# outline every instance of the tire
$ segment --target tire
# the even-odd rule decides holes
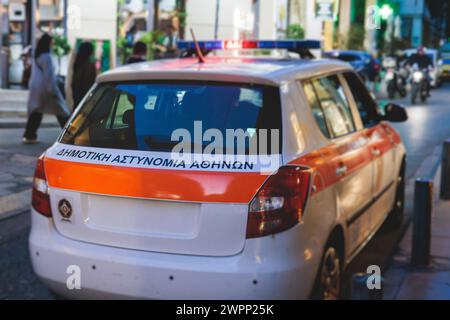
[[[421,101],[422,103],[426,103],[428,96],[428,90],[431,85],[432,84],[425,82],[427,81],[423,81],[421,84],[420,89],[420,95]]]
[[[413,84],[411,90],[411,104],[415,104],[419,88],[417,84]]]
[[[311,300],[336,300],[340,298],[342,286],[343,264],[343,253],[339,246],[338,237],[331,237],[325,248],[317,274],[314,287],[311,296]]]
[[[394,99],[395,97],[395,87],[392,80],[391,83],[390,81],[387,87],[388,94],[388,98],[390,99]]]
[[[403,161],[398,178],[396,191],[394,203],[393,207],[386,221],[387,225],[391,228],[396,228],[402,225],[404,214],[405,190],[405,172],[406,166],[405,161]]]
[[[407,91],[403,88],[401,89],[400,90],[400,95],[402,98],[406,97],[407,93]]]
[[[421,100],[422,103],[426,103],[427,99],[427,92],[426,88],[421,88],[420,96]]]

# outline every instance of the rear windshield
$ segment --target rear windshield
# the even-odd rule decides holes
[[[192,140],[193,150],[197,150],[200,143],[202,152],[211,142],[211,128],[223,135],[223,140],[221,153],[234,154],[255,154],[254,149],[249,148],[250,141],[262,128],[271,131],[278,131],[277,141],[278,147],[277,153],[281,152],[281,115],[279,89],[275,87],[242,85],[240,84],[187,82],[177,83],[171,82],[120,83],[98,85],[87,98],[82,106],[78,109],[71,122],[61,137],[60,142],[71,145],[118,149],[169,152],[181,141],[173,138],[175,130],[190,134]],[[225,139],[230,130],[239,130],[247,137],[243,145],[236,139]],[[269,133],[267,152],[272,153]],[[174,135],[180,138],[180,134]]]

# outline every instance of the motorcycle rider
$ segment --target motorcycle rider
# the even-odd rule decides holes
[[[426,55],[424,46],[420,45],[417,49],[417,53],[410,56],[408,59],[406,64],[409,66],[414,66],[412,65],[417,64],[420,70],[433,68],[434,66],[431,58]],[[427,94],[428,98],[430,95],[430,79],[428,73],[427,74],[428,78],[426,82],[426,86]]]

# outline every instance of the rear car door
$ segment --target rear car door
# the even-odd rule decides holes
[[[371,197],[372,170],[370,164],[371,158],[367,143],[367,139],[362,133],[357,131],[350,107],[341,82],[337,74],[313,80],[311,83],[320,104],[328,131],[328,137],[332,139],[332,143],[321,150],[325,161],[328,165],[329,171],[328,177],[336,189],[338,206],[347,223],[350,237],[348,243],[350,252],[356,250],[368,234],[367,230],[370,223],[370,216],[366,214],[365,208]]]
[[[372,187],[373,207],[370,211],[371,217],[371,231],[380,226],[392,206],[393,196],[394,192],[389,192],[394,186],[394,181],[398,174],[396,171],[395,139],[393,130],[386,124],[380,121],[380,117],[377,111],[377,105],[364,85],[356,74],[350,72],[343,74],[347,82],[362,121],[364,135],[368,140],[368,146],[372,157],[373,173],[373,183]]]

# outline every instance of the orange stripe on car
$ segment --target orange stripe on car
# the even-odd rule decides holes
[[[77,191],[81,192],[120,196],[168,200],[204,202],[239,203],[249,203],[266,179],[268,175],[262,175],[258,172],[249,173],[192,171],[147,169],[83,163],[58,160],[46,157],[45,162],[48,183],[50,187]]]

